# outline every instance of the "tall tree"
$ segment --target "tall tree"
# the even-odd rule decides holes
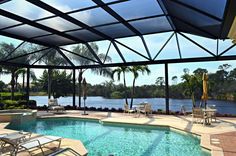
[[[191,97],[192,101],[193,107],[196,107],[195,96],[195,92],[198,88],[200,86],[199,84],[201,80],[202,79],[198,79],[198,77],[194,75],[191,75],[185,72],[185,74],[181,76],[182,80],[184,81],[183,84],[185,87],[184,93],[185,95],[189,95]]]
[[[10,43],[11,44],[6,43],[2,42],[4,43],[0,43],[0,52],[3,58],[9,57],[12,58],[22,55],[26,54],[27,53],[27,49],[17,48],[19,49],[15,50],[15,46],[14,45]],[[11,82],[10,80],[11,88],[11,98],[13,101],[14,97],[15,87],[16,83],[15,80],[16,72],[19,68],[20,67],[10,66],[3,66],[6,75],[7,74],[11,74]],[[16,62],[18,62],[26,64],[29,64],[31,60],[29,55],[25,57],[20,57],[11,61]]]
[[[127,105],[128,103],[127,95],[128,97],[127,93],[126,80],[126,76],[125,75],[128,71],[129,73],[129,67],[125,66],[120,66],[122,67],[119,67],[113,70],[112,74],[112,78],[114,81],[114,75],[117,74],[117,78],[119,82],[120,81],[121,75],[122,73],[123,75],[123,82],[125,94],[125,101]]]
[[[61,71],[59,70],[54,70],[52,71],[51,80],[51,91],[52,95],[54,98],[58,98],[62,96],[66,96],[72,92],[71,87],[72,89],[72,73],[67,74],[66,71],[66,70]],[[43,74],[38,80],[39,84],[43,90],[47,90],[48,84],[48,76],[49,76],[46,70],[44,70]]]
[[[165,82],[164,77],[158,77],[156,80],[155,84],[158,85],[162,87]]]
[[[22,86],[21,86],[24,92],[25,86],[25,78],[27,71],[25,68],[21,68],[17,70],[15,75],[17,75],[15,77],[16,87],[15,87],[17,91],[18,87],[17,85],[18,83],[18,79],[21,74],[22,78]],[[30,78],[34,81],[37,79],[35,74],[34,71],[30,70]]]
[[[57,51],[56,49],[46,49],[48,50],[44,50],[39,53],[37,53],[36,52],[35,57],[38,61],[38,63],[43,63],[47,65],[53,65],[51,66],[58,65],[67,65],[68,63]],[[52,88],[51,79],[53,71],[53,69],[49,68],[48,71],[48,97],[50,100],[51,96],[51,86]],[[37,46],[33,48],[35,48],[35,50],[43,49],[46,47],[41,46]]]
[[[147,65],[140,65],[136,66],[133,66],[128,69],[133,73],[133,81],[132,90],[131,99],[130,108],[132,108],[134,95],[135,93],[135,82],[136,80],[139,76],[139,72],[140,72],[144,75],[146,73],[149,75],[151,71],[150,70]]]
[[[79,44],[71,49],[75,53],[91,59],[93,60],[97,60],[96,59],[87,46],[80,44]],[[92,43],[89,44],[90,46],[101,61],[105,61],[110,62],[112,61],[110,56],[109,58],[109,56],[102,53],[99,53],[99,48],[97,44],[92,42]],[[92,68],[91,71],[96,74],[105,76],[110,77],[111,77],[111,72],[112,72],[110,68],[100,67],[102,68]],[[70,57],[81,65],[88,65],[95,64],[95,62],[91,61],[91,60],[76,56],[76,55],[71,54]],[[82,89],[81,91],[82,85],[83,76],[84,72],[88,69],[79,69],[78,81],[79,83],[79,107],[81,107],[81,97]]]
[[[198,76],[202,77],[204,73],[208,73],[208,70],[206,69],[201,68],[198,68],[192,72],[197,76]]]
[[[177,76],[173,76],[172,79],[173,85],[177,85],[178,76],[177,78]]]

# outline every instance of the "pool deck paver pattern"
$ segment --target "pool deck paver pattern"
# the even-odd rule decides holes
[[[235,156],[236,154],[236,133],[235,131],[233,132],[229,132],[218,134],[211,135],[211,144],[218,147],[222,148],[224,153],[224,156]]]
[[[175,130],[179,130],[192,133],[201,136],[201,146],[206,149],[211,150],[211,156],[229,156],[236,155],[235,145],[236,141],[236,118],[225,118],[221,117],[215,122],[208,126],[204,126],[201,124],[193,124],[191,116],[184,116],[162,115],[152,115],[148,117],[142,115],[138,117],[134,114],[128,114],[108,112],[97,112],[89,111],[87,116],[81,115],[82,111],[68,111],[64,114],[56,114],[40,111],[38,113],[38,117],[41,118],[66,117],[73,117],[82,118],[97,119],[105,123],[109,122],[114,123],[119,123],[136,124],[143,125],[164,126],[168,126]],[[73,143],[73,141],[69,139],[63,139],[62,148],[70,147],[81,153],[86,154],[86,150],[81,142],[77,140],[79,144]],[[3,123],[0,123],[0,133],[5,130],[6,131],[10,131],[3,128],[5,127]]]

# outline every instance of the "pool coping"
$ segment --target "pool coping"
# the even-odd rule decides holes
[[[105,120],[108,118],[103,119],[105,118],[90,116],[78,116],[68,115],[64,115],[62,116],[42,116],[38,117],[39,119],[56,118],[75,118],[89,120],[94,120],[101,121],[105,123],[109,123],[114,124],[114,123],[119,124],[128,124],[144,126],[153,126],[166,127],[171,129],[172,130],[178,131],[182,133],[187,133],[200,137],[200,145],[203,149],[208,150],[211,154],[211,156],[224,156],[224,153],[222,148],[215,146],[211,144],[211,137],[210,139],[211,134],[204,134],[196,131],[192,131],[187,129],[182,129],[184,128],[172,125],[165,124],[145,123],[146,124],[141,123],[137,123],[124,121],[121,122],[121,121],[112,120],[114,121],[109,121]]]
[[[37,119],[41,119],[60,118],[72,118],[92,120],[101,121],[105,123],[109,123],[114,124],[114,123],[119,124],[128,124],[146,126],[154,126],[170,128],[172,130],[174,130],[183,133],[187,133],[200,137],[200,145],[204,150],[208,150],[211,154],[211,156],[224,156],[224,153],[222,148],[215,146],[212,144],[211,143],[211,135],[214,134],[220,134],[226,132],[230,132],[226,130],[223,132],[212,133],[212,131],[210,134],[206,133],[202,133],[198,131],[194,130],[187,129],[180,126],[174,125],[170,123],[166,122],[165,124],[161,123],[139,123],[132,121],[125,121],[118,118],[114,118],[110,117],[105,118],[100,116],[78,116],[71,114],[62,114],[64,115],[48,116],[37,116]],[[7,124],[2,128],[7,129],[6,126],[9,124]],[[111,119],[112,119],[112,121],[108,121]]]

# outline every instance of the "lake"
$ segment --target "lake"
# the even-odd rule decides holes
[[[106,107],[110,109],[113,108],[119,109],[117,108],[123,108],[123,105],[125,101],[125,99],[108,99],[98,96],[91,96],[87,98],[86,102],[86,106],[89,107],[104,108]],[[212,100],[208,100],[208,105],[216,105],[217,111],[222,114],[236,114],[236,102],[228,101]],[[160,109],[165,110],[165,98],[135,98],[134,100],[134,104],[138,104],[143,102],[147,102],[151,104],[152,104],[152,109],[155,110]],[[184,105],[187,110],[191,112],[192,106],[192,104],[191,99],[170,99],[170,110],[173,111],[180,111],[181,107],[181,105]],[[36,100],[37,102],[37,106],[40,106],[47,105],[48,101],[48,97],[46,96],[30,96],[31,101],[32,100]],[[64,106],[68,105],[72,105],[72,96],[68,97],[61,97],[57,100],[59,104]],[[78,105],[78,97],[76,97],[76,105]],[[197,101],[196,104],[199,105],[200,101]],[[82,107],[83,105],[83,99],[82,101]]]

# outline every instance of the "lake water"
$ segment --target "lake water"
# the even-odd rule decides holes
[[[105,108],[110,108],[108,109],[114,108],[118,109],[119,108],[123,108],[123,105],[125,101],[125,99],[106,99],[102,97],[98,96],[95,97],[93,96],[87,98],[86,102],[86,106],[88,107]],[[236,114],[236,102],[228,101],[212,100],[208,100],[208,105],[216,105],[217,111],[222,114]],[[152,104],[152,109],[155,110],[160,109],[165,110],[165,98],[137,98],[135,99],[134,100],[134,104],[138,104],[143,102],[147,102],[151,104]],[[180,111],[181,107],[181,105],[184,105],[187,110],[191,112],[192,106],[192,104],[191,99],[170,99],[170,110],[173,111]],[[30,96],[30,99],[35,100],[37,101],[37,105],[40,106],[47,105],[48,101],[48,97],[46,96]],[[72,96],[68,97],[61,97],[57,100],[59,104],[64,106],[68,105],[72,105]],[[78,97],[76,97],[76,105],[78,105]],[[200,101],[196,101],[197,105],[201,102]],[[83,105],[83,99],[82,101],[82,107]]]

